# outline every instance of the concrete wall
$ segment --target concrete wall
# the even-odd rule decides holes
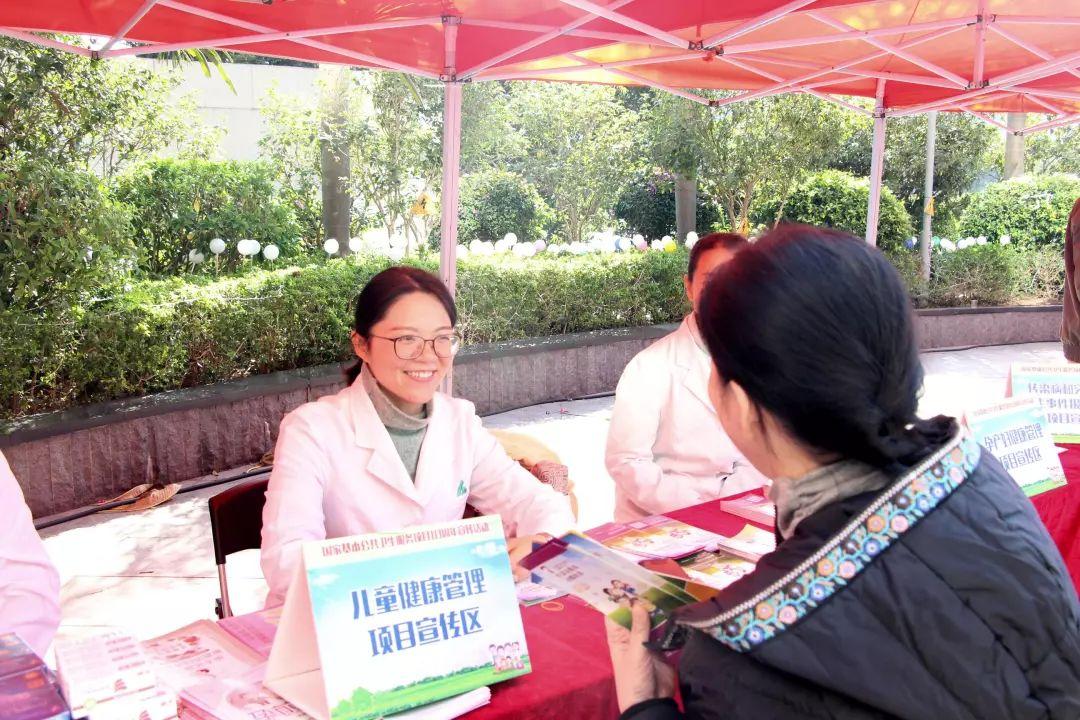
[[[339,389],[343,384],[341,368],[335,365],[279,373],[213,386],[175,391],[38,416],[0,427],[0,445],[22,486],[32,511],[37,518],[108,499],[144,481],[148,455],[154,460],[162,483],[186,480],[252,463],[273,447],[281,417],[299,404]],[[613,391],[625,364],[642,349],[675,328],[671,325],[578,334],[466,348],[455,362],[454,393],[475,402],[481,414]],[[1057,340],[1061,307],[933,310],[919,312],[920,346],[925,349],[1052,341]]]

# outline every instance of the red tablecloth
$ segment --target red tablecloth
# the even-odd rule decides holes
[[[602,616],[574,599],[564,598],[559,600],[566,608],[561,612],[549,612],[538,606],[524,609],[523,616],[533,671],[530,675],[493,686],[492,704],[468,715],[469,720],[567,720],[571,718],[614,718],[617,713]],[[1073,445],[1060,455],[1069,485],[1032,497],[1032,502],[1062,554],[1076,586],[1080,589],[1080,445]],[[729,536],[738,532],[746,521],[719,511],[719,500],[669,513],[686,523]]]
[[[1074,585],[1080,590],[1080,445],[1062,445],[1067,450],[1060,456],[1069,485],[1032,497],[1032,501],[1039,515],[1059,549],[1071,574]]]
[[[618,714],[602,615],[573,598],[561,598],[557,601],[565,607],[561,612],[551,612],[538,605],[523,609],[523,618],[533,671],[529,675],[492,686],[492,704],[464,716],[471,720],[575,720],[579,718],[615,718]],[[717,501],[672,512],[670,516],[692,525],[730,536],[743,529],[746,520],[720,512]]]

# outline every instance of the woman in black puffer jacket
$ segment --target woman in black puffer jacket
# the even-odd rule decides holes
[[[921,420],[915,415],[922,377],[909,300],[900,277],[880,252],[844,232],[785,225],[746,249],[712,277],[699,311],[701,329],[715,364],[710,394],[726,433],[756,468],[772,479],[780,544],[750,574],[708,602],[682,609],[659,650],[682,648],[678,672],[684,711],[671,700],[675,672],[642,643],[647,634],[645,613],[636,608],[634,630],[608,626],[621,711],[625,720],[664,720],[681,717],[745,720],[909,718],[913,720],[1080,719],[1080,605],[1060,555],[1028,500],[1001,465],[948,417]]]

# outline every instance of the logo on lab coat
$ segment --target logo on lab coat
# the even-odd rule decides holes
[[[463,478],[459,483],[456,493],[458,498],[467,495],[468,489]]]

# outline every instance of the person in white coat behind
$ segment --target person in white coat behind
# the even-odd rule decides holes
[[[483,514],[500,514],[508,534],[510,558],[515,565],[544,534],[559,535],[576,524],[567,498],[536,479],[503,451],[494,437],[484,429],[472,403],[436,392],[459,348],[454,301],[438,277],[417,268],[393,267],[374,276],[357,297],[352,346],[360,362],[348,373],[349,385],[338,393],[301,406],[283,418],[276,447],[263,518],[261,564],[270,589],[267,607],[283,603],[304,542],[462,519],[467,502]]]
[[[59,576],[34,526],[31,513],[25,502],[21,489],[4,456],[0,452],[0,506],[4,519],[0,526],[0,633],[15,632],[38,656],[43,656],[51,644],[60,622]]]
[[[721,427],[707,393],[711,364],[691,311],[676,331],[637,354],[629,363],[619,381],[606,447],[605,464],[616,485],[615,521],[626,522],[762,487],[768,481],[740,455]],[[685,291],[693,308],[711,272],[732,258],[748,242],[743,236],[731,233],[716,233],[703,237],[691,249],[688,272],[684,279]]]

